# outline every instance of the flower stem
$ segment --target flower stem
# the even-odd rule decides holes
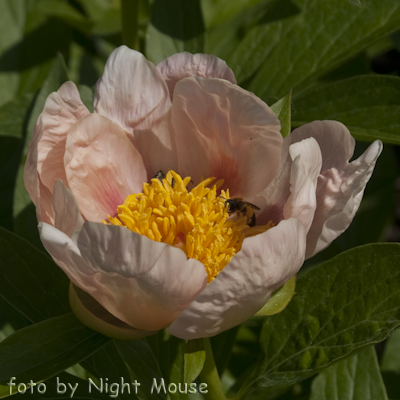
[[[206,353],[206,357],[203,368],[202,372],[200,374],[200,380],[207,384],[207,388],[208,392],[205,396],[206,400],[225,400],[226,398],[223,391],[217,369],[215,363],[210,341],[210,338],[204,338],[204,346]]]
[[[123,43],[132,49],[139,50],[138,33],[138,12],[139,0],[121,0],[121,7],[122,29],[122,39]]]

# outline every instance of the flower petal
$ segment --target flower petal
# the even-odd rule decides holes
[[[117,206],[122,204],[125,199],[129,194],[142,192],[142,183],[147,180],[147,175],[140,155],[129,140],[124,132],[119,126],[108,119],[97,114],[90,114],[76,123],[71,129],[68,135],[64,160],[68,182],[79,204],[79,208],[86,219],[93,221],[102,221],[109,215],[115,215],[117,211]]]
[[[165,117],[155,122],[150,129],[135,129],[133,137],[127,136],[141,155],[147,172],[148,181],[154,177],[155,173],[161,170],[166,172],[171,169],[176,171],[178,169],[177,158],[177,153],[171,118],[171,111]]]
[[[90,328],[110,337],[122,340],[131,340],[140,338],[157,333],[157,331],[145,331],[134,328],[115,317],[102,307],[94,298],[84,291],[70,282],[69,298],[71,307],[74,313],[81,322]]]
[[[147,129],[157,120],[168,112],[170,108],[169,92],[165,82],[157,68],[140,53],[125,46],[121,46],[114,50],[108,58],[103,74],[97,83],[94,100],[95,111],[117,123],[126,131],[132,133],[134,129]]]
[[[354,140],[345,126],[338,121],[315,121],[297,129],[292,132],[293,141],[299,141],[307,137],[314,137],[320,146],[323,159],[321,173],[318,179],[317,192],[317,207],[312,225],[307,237],[307,245],[306,258],[310,257],[327,247],[332,241],[348,228],[360,204],[366,184],[370,178],[376,162],[382,150],[382,144],[379,140],[372,143],[365,153],[356,160],[350,163],[348,162],[354,151]]]
[[[333,168],[324,171],[319,177],[317,191],[317,208],[313,222],[307,238],[307,245],[306,258],[310,257],[326,248],[329,244],[348,228],[354,217],[358,209],[362,199],[365,187],[371,176],[377,160],[383,148],[381,141],[375,141],[369,147],[358,159],[343,166],[341,170],[337,170]]]
[[[168,326],[199,294],[205,288],[207,281],[207,276],[204,266],[199,261],[192,259],[187,259],[184,252],[167,244],[156,242],[122,227],[86,222],[83,227],[77,242],[82,256],[96,273],[96,280],[99,287],[98,292],[89,293],[111,313],[121,320],[137,328],[147,330],[157,330]]]
[[[290,135],[292,144],[308,138],[313,137],[318,143],[321,150],[322,158],[322,164],[321,171],[332,168],[340,169],[352,157],[355,146],[355,141],[346,126],[337,121],[332,121],[327,120],[323,121],[314,121],[304,125],[294,130]]]
[[[43,184],[52,192],[54,183],[56,178],[60,178],[67,183],[64,167],[63,157],[64,157],[66,139],[69,129],[80,119],[89,113],[89,111],[80,99],[79,93],[74,83],[69,81],[63,84],[58,91],[50,94],[46,101],[44,109],[41,115],[41,131],[38,143],[38,147],[37,170]]]
[[[175,88],[172,110],[172,119],[176,135],[179,169],[180,174],[191,176],[195,184],[203,178],[212,176],[225,179],[225,183],[222,189],[229,188],[231,195],[247,197],[257,194],[267,186],[273,178],[279,165],[282,142],[280,131],[280,122],[270,108],[253,94],[229,82],[223,80],[193,77],[180,80]]]
[[[292,140],[289,134],[284,141],[280,168],[270,185],[256,197],[250,200],[259,206],[262,210],[257,217],[258,224],[262,225],[271,221],[276,224],[282,220],[294,217],[299,218],[305,226],[307,231],[310,227],[316,207],[316,189],[318,176],[320,171],[322,162],[320,149],[315,139],[309,138],[297,143],[291,144]]]
[[[72,192],[67,188],[65,186],[62,180],[56,178],[53,191],[53,210],[55,222],[54,227],[71,237],[73,232],[80,230],[84,222],[79,210],[77,202]]]
[[[29,145],[27,158],[24,167],[24,183],[27,190],[34,205],[37,206],[39,199],[39,181],[37,169],[37,164],[38,154],[37,145],[42,133],[42,125],[41,116],[39,116],[35,126],[31,141],[30,141]]]
[[[205,54],[192,54],[188,52],[182,52],[171,56],[161,62],[157,66],[157,68],[160,72],[167,83],[171,98],[172,99],[175,86],[178,81],[187,77],[194,76],[198,76],[206,78],[218,78],[227,80],[234,84],[237,84],[233,71],[227,66],[226,62],[216,56]]]
[[[71,238],[53,226],[46,223],[40,222],[38,225],[40,237],[44,246],[55,262],[67,275],[70,280],[78,286],[90,293],[97,290],[97,284],[94,272],[87,262],[82,258],[78,248]]]
[[[290,189],[291,193],[284,207],[283,212],[284,218],[287,219],[294,217],[301,220],[308,231],[312,223],[316,207],[316,191],[318,175],[321,169],[322,159],[320,149],[315,139],[309,138],[297,143],[292,144],[289,148],[289,152],[293,162],[291,170],[290,183]]]
[[[280,222],[279,225],[259,235],[245,239],[241,250],[222,271],[174,322],[166,331],[180,338],[187,340],[215,335],[241,323],[253,315],[266,303],[273,291],[282,285],[298,271],[304,260],[306,230],[300,220],[294,218]]]
[[[36,206],[36,214],[38,222],[44,222],[49,224],[54,225],[54,215],[52,207],[53,198],[52,194],[48,188],[41,182],[40,178],[38,178],[38,203]]]

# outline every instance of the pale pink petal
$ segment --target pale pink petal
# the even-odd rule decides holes
[[[280,133],[280,122],[270,108],[253,94],[225,80],[195,77],[180,80],[175,88],[172,110],[172,119],[175,131],[178,155],[179,173],[191,176],[196,185],[203,178],[213,177],[226,179],[223,188],[229,188],[231,196],[249,197],[257,194],[269,184],[275,175],[279,165],[281,155],[282,137]]]
[[[284,139],[284,144],[282,148],[282,155],[280,167],[276,175],[270,185],[257,196],[248,200],[262,208],[260,213],[257,217],[257,224],[262,225],[271,221],[276,224],[285,219],[296,217],[300,219],[306,227],[307,231],[310,227],[316,207],[316,189],[318,176],[321,168],[321,151],[316,141],[312,138],[307,139],[292,145],[290,135]]]
[[[154,122],[164,116],[170,108],[170,101],[168,88],[158,69],[140,53],[125,46],[121,46],[114,50],[109,57],[102,76],[97,83],[94,100],[95,111],[117,123],[128,132],[133,133],[134,129],[146,129],[152,126]]]
[[[24,167],[24,183],[27,190],[34,205],[38,206],[39,190],[38,175],[37,168],[38,152],[37,145],[43,131],[41,117],[40,115],[35,126],[32,138],[29,144],[27,158]]]
[[[294,130],[290,135],[291,143],[295,143],[308,138],[313,137],[318,143],[321,150],[322,158],[322,165],[321,170],[323,171],[327,169],[334,168],[338,169],[344,164],[346,164],[353,154],[355,146],[355,141],[346,126],[337,121],[332,121],[326,120],[324,121],[314,121]]]
[[[96,273],[96,280],[99,290],[90,294],[110,312],[118,318],[136,328],[148,330],[157,330],[167,326],[194,300],[205,287],[207,282],[207,275],[203,264],[193,259],[187,259],[186,254],[179,249],[164,243],[153,241],[144,236],[135,233],[123,227],[86,222],[83,227],[77,242],[82,256]]]
[[[109,215],[115,215],[117,211],[117,206],[122,204],[126,197],[130,194],[142,192],[142,183],[148,180],[141,156],[129,140],[124,132],[119,126],[108,119],[97,114],[91,114],[78,121],[71,129],[68,135],[64,160],[68,183],[78,202],[79,208],[85,218],[92,221],[102,221]]]
[[[241,323],[253,315],[266,303],[273,291],[282,285],[296,273],[303,263],[306,243],[306,233],[304,225],[297,219],[293,218],[283,221],[275,227],[259,235],[245,239],[241,250],[222,271],[174,322],[166,331],[180,338],[187,340],[215,335]]]
[[[286,220],[293,217],[301,220],[308,231],[312,223],[316,207],[316,193],[317,181],[321,167],[322,161],[320,148],[314,138],[310,138],[294,144],[289,147],[289,152],[293,162],[291,170],[290,183],[290,189],[291,193],[283,209],[283,215]]]
[[[88,263],[82,258],[79,250],[70,237],[53,226],[42,222],[38,224],[41,241],[55,262],[67,275],[71,281],[84,290],[90,293],[98,290],[98,288],[95,273]]]
[[[24,183],[33,203],[36,207],[36,215],[38,222],[43,222],[54,225],[54,216],[52,206],[52,193],[42,182],[38,174],[37,167],[37,145],[43,131],[42,126],[41,117],[39,117],[35,127],[32,139],[29,145],[28,156],[24,168]]]
[[[41,182],[40,178],[38,178],[38,202],[36,206],[36,214],[38,222],[42,222],[54,225],[54,215],[52,207],[53,196],[49,189]]]
[[[307,238],[307,245],[306,258],[310,257],[327,247],[330,243],[346,230],[352,221],[357,210],[361,202],[365,187],[371,176],[377,160],[383,148],[381,141],[375,141],[369,147],[358,159],[350,163],[347,162],[338,169],[334,168],[328,169],[321,173],[318,181],[317,194],[317,208],[313,222]]]
[[[382,150],[382,143],[378,141],[374,142],[369,148],[359,159],[349,163],[349,159],[353,156],[355,142],[349,131],[342,123],[335,121],[315,121],[294,130],[290,136],[293,143],[298,142],[306,138],[313,137],[318,143],[321,149],[322,157],[322,165],[317,187],[317,207],[312,225],[307,237],[307,244],[306,259],[327,247],[332,241],[348,228],[360,204],[365,187],[371,175],[378,157]]]
[[[234,84],[237,83],[233,72],[223,60],[215,56],[206,54],[192,54],[188,52],[181,52],[173,55],[164,60],[157,65],[158,70],[160,71],[168,86],[171,98],[172,99],[175,86],[178,81],[187,77],[194,76],[198,76],[206,78],[218,78],[227,80]]]
[[[97,283],[96,274],[85,260],[81,256],[78,248],[71,239],[71,238],[54,227],[45,223],[39,223],[39,229],[40,237],[44,246],[55,262],[66,274],[70,280],[88,293],[95,292],[101,289]],[[107,313],[102,313],[99,307],[93,310],[93,302],[89,305],[90,311],[96,311],[95,316],[106,321],[110,327],[117,326],[118,338],[122,332],[132,338],[133,336],[137,338],[147,336],[153,332],[131,329],[122,322],[114,317],[105,315]],[[82,313],[80,313],[79,317],[82,317]],[[87,297],[82,300],[87,300]],[[75,312],[77,311],[74,306]],[[87,321],[81,321],[84,323]],[[111,331],[115,331],[113,328]]]
[[[66,138],[69,130],[77,121],[90,112],[82,102],[78,91],[74,83],[69,81],[63,84],[58,91],[50,94],[47,99],[41,117],[41,130],[39,140],[37,146],[38,151],[37,166],[37,170],[43,184],[52,192],[54,183],[56,178],[60,178],[67,184],[63,160],[65,149]]]
[[[141,155],[147,172],[148,181],[160,170],[167,172],[170,169],[177,171],[178,169],[177,158],[177,153],[171,118],[171,112],[168,112],[165,117],[155,121],[150,129],[135,129],[133,137],[128,136]]]
[[[54,222],[54,227],[71,237],[72,233],[81,229],[84,221],[79,211],[77,202],[72,192],[67,188],[65,186],[62,180],[56,179],[53,190],[53,209],[55,224]]]

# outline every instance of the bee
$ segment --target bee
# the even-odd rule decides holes
[[[260,210],[260,208],[253,204],[245,201],[239,197],[235,197],[230,199],[226,199],[225,205],[228,205],[228,215],[233,213],[238,212],[245,216],[246,216],[248,223],[249,227],[255,226],[256,218],[254,210]]]
[[[160,170],[156,172],[156,174],[151,178],[154,179],[158,179],[163,185],[163,180],[166,179],[166,176],[162,170]],[[171,187],[174,187],[176,182],[174,177],[172,177],[171,183]],[[193,181],[191,180],[190,181],[193,185]]]
[[[166,176],[162,170],[158,170],[160,171],[157,171],[155,175],[154,175],[152,179],[158,179],[163,185],[163,180],[166,179]],[[175,179],[173,178],[172,177],[171,186],[172,187],[174,187],[175,183]]]

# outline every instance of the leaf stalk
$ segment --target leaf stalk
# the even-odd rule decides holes
[[[226,400],[221,384],[221,383],[215,363],[210,340],[209,338],[204,338],[204,347],[206,352],[206,356],[203,369],[200,374],[200,380],[207,384],[207,388],[208,392],[205,395],[206,400]]]
[[[138,38],[138,28],[139,0],[121,0],[121,7],[122,29],[122,40],[123,44],[124,44],[132,49],[140,51],[140,48]]]

